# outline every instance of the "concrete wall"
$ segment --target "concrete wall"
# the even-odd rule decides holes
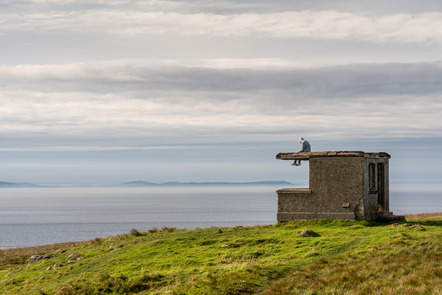
[[[356,219],[355,210],[363,202],[364,192],[364,162],[362,157],[319,157],[309,159],[310,171],[310,189],[286,189],[278,190],[278,212],[277,217],[278,221],[297,219],[328,218],[341,219]]]
[[[323,157],[319,158],[312,158],[310,161],[310,187],[316,196],[317,204],[322,212],[328,212],[353,214],[353,219],[355,219],[355,209],[363,202],[364,192],[364,162],[362,157],[334,157],[330,158]]]
[[[277,220],[282,221],[298,219],[330,218],[337,219],[357,219],[374,220],[380,215],[379,208],[389,215],[389,186],[388,161],[390,157],[387,153],[374,153],[368,154],[361,152],[318,152],[314,153],[281,153],[276,156],[280,159],[301,159],[308,160],[310,172],[309,177],[309,188],[295,189],[291,188],[278,190],[278,207]],[[369,182],[376,176],[376,189],[373,189]],[[375,168],[371,179],[369,179],[369,170]],[[370,163],[374,165],[369,169]],[[379,170],[384,172],[379,174]],[[378,197],[383,194],[383,198]]]

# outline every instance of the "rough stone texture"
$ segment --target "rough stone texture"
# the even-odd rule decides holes
[[[323,157],[319,158],[312,158],[310,161],[310,186],[315,193],[317,205],[319,208],[319,212],[354,214],[354,210],[358,204],[362,201],[363,193],[363,162],[364,158],[360,157],[334,157],[328,158]],[[349,208],[343,208],[342,203],[350,203]],[[360,171],[360,173],[355,173],[355,171]]]
[[[339,151],[333,152],[287,153],[281,153],[276,156],[277,159],[290,160],[308,160],[310,169],[309,182],[309,188],[290,188],[278,190],[278,206],[277,221],[283,221],[297,219],[331,218],[336,219],[355,219],[376,220],[392,215],[389,211],[388,176],[388,163],[390,155],[386,153],[366,153],[359,151]],[[375,187],[369,183],[375,178]],[[369,175],[371,170],[373,174],[370,179]]]
[[[302,212],[306,208],[314,208],[314,201],[311,197],[312,193],[310,189],[283,189],[277,191],[279,197],[278,200],[278,204],[279,212]]]

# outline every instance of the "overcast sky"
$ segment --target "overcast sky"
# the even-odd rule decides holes
[[[0,1],[0,181],[20,182],[25,181],[41,184],[109,184],[140,179],[156,182],[174,181],[245,181],[269,179],[282,179],[304,184],[308,178],[308,165],[290,167],[288,162],[275,160],[276,153],[298,151],[297,137],[302,136],[311,142],[313,151],[342,150],[384,151],[392,155],[390,175],[393,187],[442,187],[442,2],[438,0],[406,1],[301,1],[227,1],[26,0]]]

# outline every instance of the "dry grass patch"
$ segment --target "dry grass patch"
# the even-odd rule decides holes
[[[436,212],[434,213],[428,213],[410,214],[404,214],[407,221],[408,220],[425,219],[435,218],[439,218],[442,217],[442,212]]]
[[[63,243],[48,245],[30,247],[20,248],[16,248],[0,250],[0,269],[7,264],[20,264],[24,263],[33,255],[41,255],[55,252],[71,248],[72,247],[80,245],[88,244],[91,242],[69,242],[67,243]]]
[[[430,234],[423,234],[418,237],[405,234],[398,234],[385,247],[374,248],[365,252],[347,253],[327,260],[321,259],[312,264],[298,269],[286,277],[273,283],[270,288],[261,294],[268,295],[276,294],[280,295],[297,294],[375,294],[379,295],[402,294],[442,294],[442,253],[441,234],[436,238]]]

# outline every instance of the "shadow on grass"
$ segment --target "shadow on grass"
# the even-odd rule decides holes
[[[356,225],[364,226],[369,227],[381,227],[396,224],[406,224],[413,225],[418,224],[423,225],[442,226],[442,219],[417,219],[406,221],[408,220],[386,221],[378,221],[356,220],[346,220],[324,219],[312,219],[310,220],[301,220],[279,221],[276,225],[276,227],[283,227],[288,229],[293,228],[297,228],[304,227],[310,225],[329,226],[348,227]]]
[[[416,224],[425,225],[438,226],[442,226],[442,220],[412,220],[407,222],[409,224]]]

